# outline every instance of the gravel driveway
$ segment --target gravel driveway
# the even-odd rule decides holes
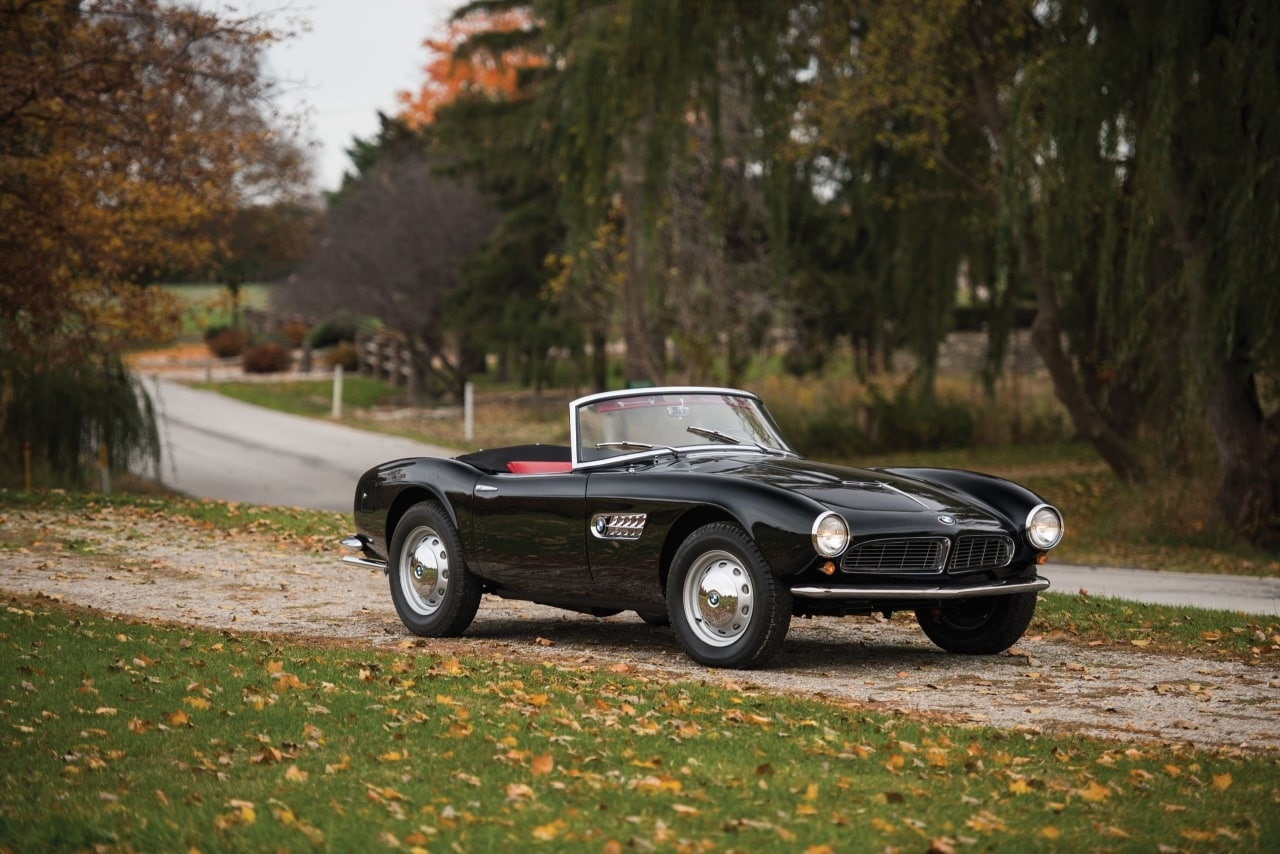
[[[599,619],[487,596],[465,637],[446,641],[412,639],[397,620],[382,573],[339,564],[335,550],[258,534],[230,534],[141,515],[70,516],[55,511],[0,510],[0,590],[35,595],[147,620],[175,621],[205,628],[329,638],[357,645],[415,644],[426,650],[466,655],[564,661],[575,666],[607,666],[660,678],[692,679],[824,698],[871,708],[937,716],[964,723],[988,724],[1034,732],[1075,732],[1135,742],[1149,740],[1256,751],[1280,751],[1280,670],[1273,661],[1256,665],[1213,659],[1148,653],[1133,647],[1092,646],[1057,638],[1028,636],[1007,654],[987,657],[955,656],[936,649],[910,621],[863,618],[795,620],[782,651],[768,670],[733,672],[703,668],[683,656],[671,629],[650,627],[632,613]]]

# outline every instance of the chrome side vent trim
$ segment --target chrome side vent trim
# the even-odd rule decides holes
[[[647,514],[641,513],[619,514],[608,514],[600,513],[593,516],[589,526],[593,535],[599,539],[628,541],[640,539],[647,521]]]

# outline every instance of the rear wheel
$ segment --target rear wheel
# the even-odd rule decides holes
[[[959,600],[933,608],[916,610],[917,621],[930,640],[941,648],[950,652],[964,654],[992,654],[1002,652],[1012,646],[1022,637],[1030,623],[1035,609],[1037,593],[1032,592],[1017,594]]]
[[[666,587],[671,622],[686,653],[697,662],[712,667],[748,668],[762,665],[777,652],[788,630],[791,616],[791,591],[776,579],[754,543],[738,525],[718,522],[696,530],[677,550]]]
[[[433,637],[455,636],[466,630],[476,614],[481,596],[480,581],[468,572],[463,559],[459,538],[451,520],[438,503],[424,502],[411,507],[397,525],[392,539],[389,578],[392,599],[402,623],[415,635]]]

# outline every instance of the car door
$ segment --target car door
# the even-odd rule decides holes
[[[586,552],[585,501],[587,474],[569,472],[563,473],[513,474],[501,473],[481,476],[474,487],[472,552],[475,571],[505,591],[550,601],[589,596],[591,581]]]

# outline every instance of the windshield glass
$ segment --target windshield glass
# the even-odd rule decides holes
[[[647,451],[649,447],[678,449],[711,445],[746,446],[766,452],[792,452],[759,400],[747,396],[718,393],[637,393],[633,395],[613,397],[583,403],[575,409],[578,461],[587,462]]]

